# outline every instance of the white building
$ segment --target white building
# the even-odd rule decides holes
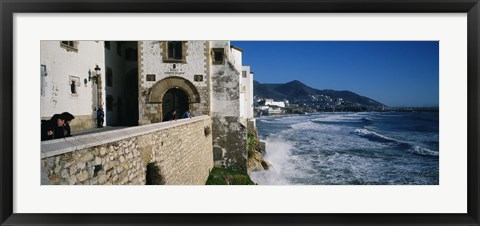
[[[253,79],[254,73],[250,70],[250,66],[243,66],[242,72],[243,84],[244,82],[246,88],[245,93],[245,117],[250,120],[254,120],[254,112],[253,83]]]
[[[49,119],[52,115],[64,112],[69,112],[75,116],[75,120],[72,121],[71,126],[72,131],[94,128],[96,124],[96,110],[99,106],[104,108],[105,98],[103,88],[98,86],[97,80],[95,77],[95,67],[105,69],[105,62],[104,41],[41,41],[40,44],[41,51],[40,55],[41,73],[41,92],[40,96],[41,102],[41,119]],[[104,80],[104,72],[99,79]]]
[[[275,101],[272,99],[265,99],[265,105],[268,106],[275,106],[285,108],[285,102],[279,101]]]

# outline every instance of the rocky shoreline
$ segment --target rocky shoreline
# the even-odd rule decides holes
[[[248,142],[248,151],[247,170],[248,174],[255,171],[264,170],[268,170],[271,165],[271,164],[264,160],[264,155],[266,152],[266,147],[265,142],[260,140],[258,136],[258,131],[256,128],[249,131],[247,140]]]

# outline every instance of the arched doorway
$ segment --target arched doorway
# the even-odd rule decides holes
[[[159,81],[152,86],[149,91],[148,98],[148,103],[157,106],[158,113],[154,115],[150,118],[151,122],[161,122],[166,113],[176,108],[177,112],[176,118],[180,118],[186,110],[190,107],[192,111],[193,115],[197,115],[195,105],[196,104],[200,103],[200,96],[198,91],[196,87],[188,80],[184,78],[176,76],[172,76],[163,79]]]
[[[167,91],[163,96],[162,101],[162,112],[165,114],[171,111],[175,110],[177,111],[176,115],[176,119],[178,119],[182,117],[183,113],[187,111],[189,107],[189,99],[187,93],[182,90],[178,88],[172,88]]]

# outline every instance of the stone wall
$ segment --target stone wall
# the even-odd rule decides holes
[[[213,164],[211,120],[207,115],[194,118],[127,128],[104,132],[42,142],[41,151],[42,184],[69,184],[102,185],[106,184],[121,185],[140,185],[146,183],[147,164],[154,163],[158,168],[158,172],[162,179],[162,184],[189,184],[193,185],[205,184]]]
[[[226,117],[212,116],[213,134],[214,138],[213,143],[214,158],[216,166],[226,168],[232,169],[243,172],[247,172],[247,128],[243,124],[239,123],[239,117]]]
[[[215,160],[216,165],[236,170],[247,173],[247,142],[247,131],[246,124],[241,124],[240,109],[240,73],[232,62],[227,58],[224,64],[219,64],[211,65],[212,109],[213,141]],[[211,41],[212,48],[224,48],[228,57],[230,54],[230,42],[226,41]]]

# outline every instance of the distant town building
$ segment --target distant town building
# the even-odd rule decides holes
[[[265,99],[265,105],[270,106],[276,106],[280,107],[285,108],[285,102],[281,101],[275,101],[272,99]]]

